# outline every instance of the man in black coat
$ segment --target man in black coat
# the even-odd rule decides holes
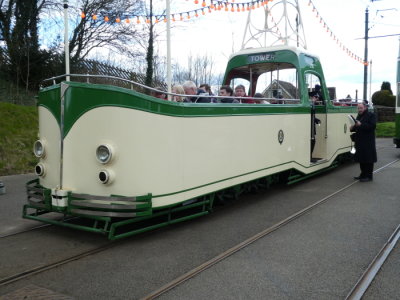
[[[367,103],[363,102],[358,104],[358,113],[355,124],[350,127],[350,131],[354,133],[354,138],[355,148],[356,152],[354,157],[356,162],[360,162],[360,167],[361,173],[358,177],[354,177],[354,179],[364,182],[372,181],[373,177],[373,165],[377,160],[377,155],[375,143],[375,134],[376,122],[375,113],[368,111],[368,107]]]

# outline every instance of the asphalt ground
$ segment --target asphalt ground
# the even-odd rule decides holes
[[[377,174],[372,183],[358,183],[295,221],[253,244],[166,294],[162,298],[227,299],[294,298],[343,299],[385,242],[400,221],[398,163]],[[123,240],[111,249],[4,286],[0,286],[0,295],[17,292],[30,286],[43,288],[58,294],[80,299],[138,299],[257,233],[271,226],[303,208],[353,182],[352,177],[359,174],[358,164],[347,164],[325,174],[291,186],[279,186],[258,194],[241,196],[238,200],[215,209],[214,214]],[[0,274],[1,278],[108,243],[103,236],[59,227],[51,226],[4,239],[0,246]],[[40,224],[36,222],[21,219],[22,206],[26,200],[24,184],[31,175],[0,177],[6,186],[6,194],[0,196],[1,234]],[[393,148],[389,139],[378,139],[378,168],[400,157],[400,150]],[[388,286],[394,279],[382,272],[382,286]],[[395,262],[394,271],[400,265],[398,258]]]

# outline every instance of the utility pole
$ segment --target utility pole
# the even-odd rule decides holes
[[[369,13],[368,8],[366,8],[365,17],[365,38],[364,36],[365,42],[364,62],[364,76],[363,95],[363,100],[367,100],[367,97],[368,71],[368,27],[369,20],[368,22]]]

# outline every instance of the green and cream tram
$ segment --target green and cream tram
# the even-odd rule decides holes
[[[39,121],[39,138],[33,147],[39,161],[35,168],[37,179],[27,183],[28,203],[24,207],[23,217],[49,223],[106,234],[111,240],[210,213],[216,196],[228,191],[237,195],[256,182],[267,186],[285,176],[289,184],[336,166],[337,162],[348,155],[351,149],[348,115],[357,113],[352,106],[335,106],[330,98],[320,62],[317,57],[297,48],[283,46],[269,48],[247,49],[233,55],[229,60],[223,83],[233,86],[244,84],[250,100],[257,93],[263,94],[262,102],[248,103],[242,99],[237,103],[190,103],[161,100],[144,93],[146,87],[122,80],[126,87],[90,83],[99,77],[68,74],[72,80],[65,81],[66,75],[53,79],[53,85],[41,89],[38,99]],[[317,89],[321,96],[313,109],[309,97]],[[312,109],[320,121],[313,134]],[[311,141],[315,134],[315,148],[311,154]],[[111,82],[116,82],[117,78],[109,78]]]

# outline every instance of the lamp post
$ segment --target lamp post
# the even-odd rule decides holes
[[[68,0],[64,0],[64,39],[65,59],[65,64],[66,80],[69,81],[70,81],[70,76],[68,76],[70,73],[70,69],[69,50],[69,41],[68,30],[69,32],[68,25]]]
[[[363,94],[363,100],[367,100],[367,90],[368,78],[367,80],[368,74],[368,29],[368,22],[369,13],[368,8],[366,8],[365,17],[365,38],[364,36],[365,42],[364,61],[364,75]]]
[[[171,45],[170,22],[170,0],[166,0],[166,8],[167,28],[167,84],[168,94],[168,98],[171,98],[171,83],[172,79],[171,72]],[[172,99],[167,99],[170,100]]]

